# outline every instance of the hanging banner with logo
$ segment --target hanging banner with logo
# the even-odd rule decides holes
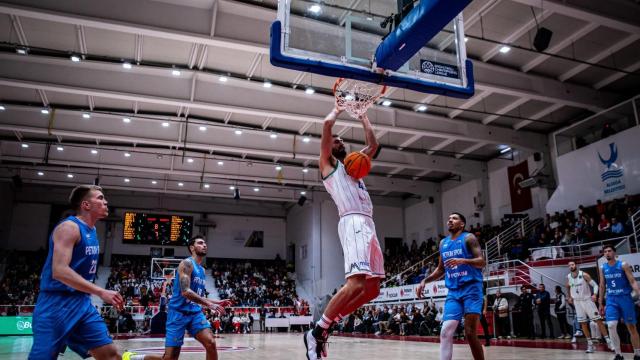
[[[508,167],[508,175],[512,212],[515,213],[525,211],[533,207],[531,188],[522,188],[519,184],[524,180],[529,178],[528,162],[526,160],[514,166]]]
[[[593,205],[599,199],[605,201],[622,197],[626,194],[635,194],[640,192],[640,153],[638,143],[640,136],[640,126],[632,128],[558,157],[556,162],[558,177],[558,187],[547,204],[546,209],[548,214],[567,209],[576,209],[580,205]]]
[[[0,316],[0,335],[32,335],[32,317],[8,316]]]

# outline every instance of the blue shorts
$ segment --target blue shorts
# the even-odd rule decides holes
[[[90,357],[89,351],[96,348],[113,343],[104,321],[96,309],[92,304],[89,296],[82,293],[53,293],[41,292],[38,297],[33,315],[33,344],[29,356],[30,360],[43,360],[56,359],[59,353],[63,352],[66,345],[83,358]]]
[[[185,331],[188,331],[191,336],[195,337],[197,333],[205,329],[209,329],[210,325],[205,316],[202,312],[193,313],[193,314],[179,312],[175,310],[169,309],[166,327],[165,347],[181,347],[183,344]]]
[[[449,290],[444,306],[443,321],[452,320],[461,321],[463,315],[470,314],[481,314],[483,303],[483,286],[482,282],[474,282],[462,286],[461,288]]]
[[[618,296],[606,296],[605,317],[606,321],[616,321],[623,319],[626,324],[636,324],[636,316],[635,305],[631,295],[622,295]]]

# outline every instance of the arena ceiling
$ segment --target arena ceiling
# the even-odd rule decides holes
[[[0,146],[2,165],[0,176],[7,180],[18,174],[24,182],[64,185],[93,182],[97,176],[103,186],[119,189],[232,197],[231,187],[239,187],[243,198],[296,202],[302,192],[322,188],[316,162],[323,116],[331,109],[333,79],[270,66],[268,54],[269,28],[275,17],[276,0],[145,0],[73,0],[0,1]],[[394,196],[420,193],[431,184],[456,177],[478,177],[506,145],[516,150],[546,151],[548,132],[606,108],[634,95],[640,84],[640,6],[633,1],[619,0],[602,1],[476,0],[464,11],[468,55],[475,65],[476,96],[466,101],[392,88],[389,107],[378,105],[369,113],[383,150],[366,182],[372,194]],[[345,116],[340,118],[335,129],[353,150],[361,148],[365,138],[358,122]],[[531,49],[537,23],[554,31],[551,44],[544,54]],[[305,18],[310,26],[337,25],[341,16]],[[355,7],[365,0],[347,0],[344,6]],[[414,111],[420,103],[429,106],[425,112]],[[438,45],[443,48],[451,45],[451,38]],[[498,51],[507,44],[511,50],[506,53]]]

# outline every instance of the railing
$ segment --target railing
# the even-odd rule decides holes
[[[502,287],[522,285],[527,285],[534,288],[537,284],[548,282],[564,287],[565,285],[538,271],[534,268],[519,260],[508,260],[506,261],[498,261],[488,264],[485,269],[485,276],[489,275],[492,272],[503,272],[506,276],[504,285],[492,286],[495,287]],[[535,281],[534,276],[540,279],[539,283]],[[513,284],[511,280],[517,280],[513,282]]]
[[[541,219],[536,219],[532,221],[527,217],[522,220],[512,225],[490,240],[486,244],[486,257],[487,261],[499,259],[506,252],[507,252],[513,240],[517,235],[521,235],[522,238],[526,238],[531,231],[537,226],[541,224],[543,220]]]
[[[640,249],[638,247],[638,240],[640,237],[640,209],[634,214],[633,214],[631,218],[632,220],[633,233],[635,240],[634,245],[635,243],[635,251],[640,253]]]
[[[529,248],[533,258],[535,252],[544,252],[547,257],[552,259],[559,258],[569,258],[590,256],[595,255],[599,255],[603,245],[606,243],[615,243],[616,252],[620,254],[627,254],[631,252],[630,244],[632,235],[607,239],[581,244],[572,244],[541,247]]]
[[[396,278],[402,278],[402,276],[410,272],[415,272],[424,266],[430,264],[436,257],[440,253],[436,250],[434,253],[419,261],[404,270],[399,273],[392,275],[381,284],[381,288],[385,288],[389,286]],[[400,285],[402,284],[397,284]]]

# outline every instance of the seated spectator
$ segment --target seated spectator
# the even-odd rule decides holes
[[[609,221],[606,216],[606,214],[602,213],[600,216],[600,221],[598,225],[598,230],[601,234],[609,232],[610,230],[611,225]]]
[[[624,227],[622,223],[618,221],[616,217],[612,217],[611,222],[611,233],[616,235],[620,236],[624,234]]]

